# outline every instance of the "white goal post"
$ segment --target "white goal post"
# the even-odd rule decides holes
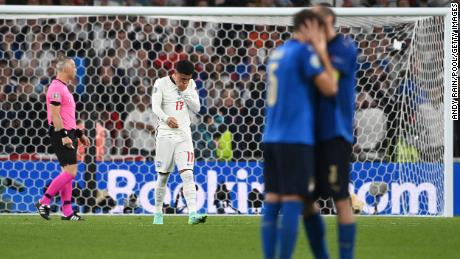
[[[363,53],[369,52],[360,65],[362,72],[358,76],[357,95],[362,98],[365,108],[357,108],[356,139],[361,145],[355,149],[354,179],[350,186],[357,198],[364,202],[363,214],[428,215],[453,216],[453,122],[451,118],[451,66],[452,44],[451,12],[449,8],[333,8],[338,16],[337,28],[347,34],[352,35]],[[238,49],[232,44],[243,35],[251,37],[244,25],[260,25],[260,28],[247,27],[258,35],[273,27],[278,41],[285,40],[281,36],[291,24],[291,16],[301,8],[228,8],[194,7],[132,7],[110,6],[26,6],[4,5],[0,7],[0,28],[10,26],[7,20],[17,21],[21,20],[75,17],[110,17],[127,16],[164,18],[166,26],[173,29],[179,27],[185,31],[191,26],[174,22],[180,20],[218,24],[202,30],[216,36],[220,30],[229,42],[225,47]],[[220,212],[214,206],[216,185],[227,182],[232,197],[224,211],[229,214],[234,209],[247,213],[254,213],[254,207],[248,208],[246,197],[253,188],[263,192],[261,176],[261,158],[253,149],[242,144],[247,140],[243,137],[236,141],[234,150],[243,153],[242,157],[214,162],[204,154],[197,175],[201,198],[202,209],[212,213]],[[125,172],[135,168],[142,168],[142,164],[110,165],[102,163],[103,169],[119,175],[100,176],[107,182],[96,188],[107,190],[114,200],[118,201],[117,212],[122,211],[123,201],[131,194],[122,191],[114,181],[119,177],[135,181],[132,190],[137,195],[141,213],[149,213],[153,202],[151,178],[136,182],[140,174]],[[9,194],[13,203],[11,212],[28,212],[37,194],[29,194],[26,189],[26,194]],[[37,180],[26,176],[23,180],[19,171],[10,174],[9,170],[16,167],[15,162],[0,160],[0,180],[7,177],[34,184]],[[253,97],[243,89],[251,83],[240,79],[243,88],[237,92],[227,89],[229,82],[222,79],[224,83],[220,90],[222,99],[234,94],[233,99],[247,101]],[[376,182],[386,182],[390,192],[372,200],[367,188]],[[369,81],[375,74],[367,73],[369,69],[384,75],[389,83],[376,90]],[[254,57],[262,61],[277,43],[266,45],[256,47]],[[365,123],[370,113],[385,119],[379,128]],[[172,203],[180,190],[180,185],[176,183],[167,197]],[[41,164],[32,165],[24,164],[19,167],[38,169],[48,167]],[[177,36],[177,41],[186,48],[190,40]],[[231,24],[228,30],[235,31],[235,38],[228,33],[221,24]],[[238,57],[235,68],[246,58],[238,53],[231,54]],[[202,44],[206,55],[207,49],[199,37],[191,50]],[[224,54],[213,53],[220,61],[228,55],[228,50],[224,50]],[[209,45],[214,49],[221,47],[213,37]],[[431,139],[442,140],[442,145],[430,146]],[[128,19],[122,19],[130,29],[135,24]],[[0,150],[1,155],[17,152],[12,151]],[[230,130],[234,137],[239,134],[240,126],[234,132]],[[432,114],[436,109],[443,116],[437,117]],[[432,58],[435,65],[428,64],[427,57]],[[93,203],[84,205],[92,212]],[[207,93],[212,91],[203,79]],[[259,89],[258,98],[262,98],[264,90]],[[5,141],[12,141],[5,132]],[[223,72],[232,75],[225,66]],[[88,40],[92,48],[95,40]],[[210,100],[213,105],[220,100]],[[197,133],[199,140],[205,136]],[[221,92],[229,90],[225,97]],[[254,147],[260,147],[255,139]],[[114,155],[121,155],[121,151],[116,151]],[[156,58],[160,54],[153,51]],[[126,105],[121,102],[113,105]],[[261,124],[256,129],[261,131]],[[269,30],[268,37],[273,35]],[[206,96],[202,101],[206,104]]]

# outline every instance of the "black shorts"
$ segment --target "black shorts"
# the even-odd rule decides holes
[[[70,165],[77,164],[77,155],[78,143],[75,130],[68,130],[68,135],[72,142],[74,149],[68,148],[62,144],[62,139],[60,135],[54,131],[54,127],[51,126],[49,130],[50,140],[51,145],[53,150],[56,155],[61,166],[65,166]]]
[[[338,201],[349,197],[349,189],[350,159],[353,146],[342,138],[335,138],[330,140],[319,142],[316,147],[316,193],[317,197],[327,198],[331,197]]]
[[[309,145],[297,144],[268,143],[263,145],[264,153],[264,171],[265,193],[274,193],[282,195],[299,195],[308,198],[313,198],[314,184],[314,147]]]

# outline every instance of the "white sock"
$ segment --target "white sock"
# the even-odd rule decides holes
[[[166,185],[170,174],[168,173],[158,173],[157,180],[157,186],[155,189],[155,194],[154,192],[155,200],[155,212],[158,213],[162,213],[163,205],[164,198],[166,190]]]
[[[183,182],[183,192],[187,205],[189,213],[189,214],[192,213],[196,212],[196,190],[193,173],[192,170],[187,170],[180,174],[180,175]]]

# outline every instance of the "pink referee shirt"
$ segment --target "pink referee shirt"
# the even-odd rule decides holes
[[[48,88],[46,98],[48,121],[49,125],[53,124],[52,123],[51,111],[50,106],[52,102],[60,103],[61,109],[60,113],[63,123],[65,129],[67,130],[76,129],[76,120],[75,116],[76,112],[76,107],[75,102],[73,96],[68,89],[66,84],[58,79],[54,79]]]

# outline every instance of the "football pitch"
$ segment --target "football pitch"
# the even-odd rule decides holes
[[[207,223],[203,225],[187,225],[187,218],[180,216],[165,216],[165,226],[152,225],[152,216],[86,216],[84,222],[65,222],[53,215],[51,221],[42,220],[39,216],[23,216],[0,215],[0,258],[131,258],[195,258],[199,259],[216,258],[242,259],[247,258],[262,258],[259,231],[260,217],[210,216]],[[458,246],[460,242],[460,218],[434,218],[422,217],[418,218],[386,217],[358,217],[358,233],[356,251],[356,258],[431,258],[458,258]],[[334,217],[326,217],[328,231],[328,243],[333,258],[338,258]],[[299,229],[300,233],[294,258],[312,258],[306,242],[303,230]]]

